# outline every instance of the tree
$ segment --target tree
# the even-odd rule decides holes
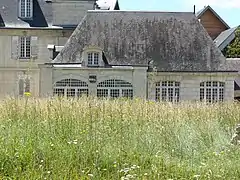
[[[235,32],[235,38],[226,48],[223,53],[224,53],[224,55],[228,58],[240,58],[240,27],[238,27],[238,28]]]

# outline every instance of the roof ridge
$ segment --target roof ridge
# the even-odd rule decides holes
[[[137,12],[146,13],[184,13],[191,14],[189,13],[193,14],[193,12],[191,12],[185,11],[187,12],[181,11],[156,11],[148,10],[150,11],[146,10],[102,10],[98,9],[96,10],[89,10],[86,12],[96,13],[100,12],[104,13],[115,12],[113,13],[125,12],[129,12],[133,13]]]

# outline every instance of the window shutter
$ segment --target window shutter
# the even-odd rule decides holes
[[[34,36],[32,37],[31,38],[31,57],[35,59],[37,58],[38,54],[38,37]]]
[[[12,59],[18,59],[19,57],[19,37],[17,36],[12,36],[11,52],[11,54]]]
[[[33,15],[33,0],[30,1],[31,5],[30,4],[31,8],[30,6],[31,10],[31,11],[30,14],[31,12],[30,16],[32,19]]]

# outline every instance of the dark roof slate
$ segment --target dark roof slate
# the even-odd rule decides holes
[[[158,71],[218,71],[225,59],[220,50],[215,45],[203,27],[192,12],[154,12],[132,11],[88,11],[87,15],[77,27],[63,49],[58,55],[53,62],[62,63],[78,62],[79,57],[84,47],[90,45],[97,46],[103,49],[109,64],[124,65],[147,65],[151,60]],[[225,68],[220,69],[224,71]]]
[[[52,12],[51,3],[46,3],[45,0],[34,0],[33,3],[33,10],[34,8],[33,14],[33,18],[30,20],[26,20],[18,18],[18,0],[1,0],[0,3],[0,13],[4,22],[6,27],[16,27],[20,28],[20,27],[24,28],[35,27],[46,27],[51,26],[52,18]]]
[[[227,58],[223,66],[224,66],[224,69],[228,70],[232,70],[239,71],[240,73],[240,58]]]
[[[2,20],[6,28],[29,28],[33,27],[50,28],[57,28],[66,27],[75,28],[86,14],[87,10],[91,10],[94,9],[94,0],[80,0],[76,1],[62,0],[56,0],[52,2],[47,2],[44,0],[33,0],[33,18],[29,20],[25,20],[18,17],[18,12],[19,0],[0,0],[0,13],[2,17]],[[0,21],[1,24],[1,18]]]
[[[234,28],[229,29],[222,32],[214,41],[217,46],[220,50],[222,50],[232,42],[232,39],[233,41],[235,37],[235,33],[238,27],[234,27]]]

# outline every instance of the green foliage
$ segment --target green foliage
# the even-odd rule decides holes
[[[11,99],[1,102],[0,107],[0,179],[94,179],[98,180],[136,179],[232,179],[240,179],[240,149],[229,144],[234,127],[238,123],[240,115],[240,105],[232,103],[210,105],[198,104],[179,104],[157,103],[137,99],[133,100],[120,100],[113,101],[107,100],[87,99],[83,98],[78,100],[56,99],[32,99],[24,100]]]
[[[240,28],[238,28],[235,33],[235,37],[236,36],[234,40],[228,45],[224,51],[226,57],[229,58],[240,58]]]

